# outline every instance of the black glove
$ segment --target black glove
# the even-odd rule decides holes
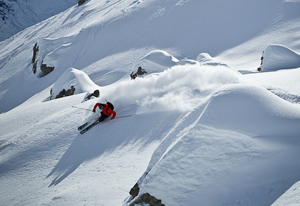
[[[91,111],[95,113],[96,112],[94,108],[93,110]]]
[[[113,120],[115,118],[113,116],[109,119]]]

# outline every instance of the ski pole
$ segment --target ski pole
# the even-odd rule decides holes
[[[119,116],[115,117],[115,119],[119,118],[123,118],[128,117],[133,115],[127,115],[125,116],[121,116],[117,117]]]
[[[74,106],[71,107],[84,110],[91,111],[92,113],[92,110],[78,107]]]

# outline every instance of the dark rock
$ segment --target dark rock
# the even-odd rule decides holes
[[[66,91],[64,88],[56,97],[56,99],[64,97],[66,93]]]
[[[86,0],[79,0],[78,2],[78,6],[80,6],[86,2]]]
[[[153,196],[152,196],[148,193],[144,193],[143,195],[138,198],[138,200],[134,201],[133,205],[134,204],[135,205],[136,204],[140,204],[144,203],[146,204],[150,204],[150,206],[166,206],[160,202],[162,201],[158,199]]]
[[[33,63],[32,68],[33,73],[35,74],[37,69],[37,61]]]
[[[73,95],[75,91],[75,90],[74,86],[71,86],[71,88],[67,90],[64,89],[55,97],[56,99],[64,97]],[[52,90],[51,88],[50,95],[51,96],[53,96],[52,91]]]
[[[138,185],[138,184],[137,182],[131,190],[130,190],[129,194],[134,198],[139,194],[139,189],[140,189]]]
[[[100,94],[99,90],[95,90],[92,94],[89,94],[86,98],[86,100],[90,100],[90,98],[94,96],[94,97],[98,98],[100,95]]]
[[[33,56],[31,61],[33,65],[36,61],[36,57],[37,53],[39,51],[39,47],[36,42],[35,45],[33,48]]]
[[[146,73],[148,73],[143,69],[141,68],[143,67],[138,67],[137,73],[138,75],[142,75]]]
[[[75,90],[74,86],[71,86],[71,89],[68,89],[65,94],[65,96],[70,96],[74,94]]]
[[[49,67],[45,64],[41,64],[41,67],[40,68],[43,74],[43,76],[45,76],[53,71],[55,67]]]
[[[35,75],[37,68],[37,64],[38,60],[36,60],[36,57],[39,50],[39,48],[36,42],[35,45],[33,48],[33,56],[31,61],[32,65],[32,70]]]
[[[135,79],[137,77],[137,73],[132,72],[130,75],[131,79]]]
[[[132,72],[130,75],[131,79],[135,79],[138,75],[142,75],[148,72],[145,72],[147,71],[141,68],[143,67],[138,67],[138,68],[137,72]]]
[[[263,63],[264,57],[264,52],[263,50],[261,58],[261,62],[260,64],[262,67]],[[260,67],[256,70],[261,71],[261,67]]]

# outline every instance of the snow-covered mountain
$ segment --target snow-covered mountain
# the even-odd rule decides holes
[[[299,192],[300,167],[299,163],[300,131],[300,91],[299,86],[300,68],[300,23],[300,0],[235,1],[169,0],[112,0],[108,1],[90,0],[80,6],[75,5],[52,17],[25,29],[0,43],[0,192],[0,205],[156,205],[223,205],[284,205],[300,203]],[[97,125],[82,136],[76,128],[86,122],[93,122],[100,116],[99,111],[91,112],[95,104],[106,100],[113,102],[118,118]],[[98,88],[101,97],[83,101],[87,93],[92,93]],[[141,74],[137,71],[140,66],[147,73]]]
[[[62,1],[56,0],[51,1],[43,0],[0,0],[0,42],[10,37],[24,29],[40,22],[67,9],[73,5],[77,4],[78,0],[66,0]]]

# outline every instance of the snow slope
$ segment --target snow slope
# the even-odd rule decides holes
[[[293,197],[295,190],[289,188],[299,181],[300,92],[298,83],[300,71],[297,61],[300,50],[299,15],[297,8],[299,1],[252,1],[248,2],[216,0],[211,2],[195,0],[159,1],[123,0],[97,1],[91,0],[79,7],[75,6],[27,29],[0,43],[0,182],[0,201],[2,205],[131,205],[145,192],[159,199],[166,205],[264,205],[293,203],[299,200]],[[99,110],[95,113],[89,112],[97,102],[111,101],[115,106],[117,117],[130,116],[113,120],[96,126],[82,136],[76,128],[87,121],[91,122],[99,118]],[[39,71],[33,75],[31,60],[34,43],[40,47],[37,55],[38,67],[43,63],[56,68],[43,78]],[[75,87],[75,95],[49,100],[51,89],[54,94],[71,87]],[[100,89],[100,97],[81,103],[86,93]],[[132,81],[129,75],[140,66],[148,72]],[[130,197],[129,192],[136,182],[141,190],[136,198]],[[266,68],[257,72],[264,49]],[[287,57],[279,61],[278,56]]]
[[[3,41],[8,38],[14,35],[24,29],[40,22],[54,15],[64,11],[71,6],[77,4],[78,0],[70,0],[60,1],[56,0],[52,1],[42,0],[13,0],[15,1],[7,0],[1,0],[0,3],[0,41]]]
[[[189,113],[182,121],[175,130],[168,134],[153,155],[147,171],[147,175],[140,182],[142,194],[147,192],[162,200],[168,205],[183,205],[187,203],[191,205],[270,205],[284,190],[292,185],[299,177],[299,161],[297,157],[299,153],[299,136],[300,110],[299,105],[294,105],[281,99],[260,87],[249,85],[235,85],[224,87],[212,96],[207,103],[198,107],[193,113]]]
[[[299,182],[297,182],[285,193],[278,199],[274,202],[273,206],[284,205],[296,205],[300,203],[299,199],[299,195],[298,191],[299,187]]]

